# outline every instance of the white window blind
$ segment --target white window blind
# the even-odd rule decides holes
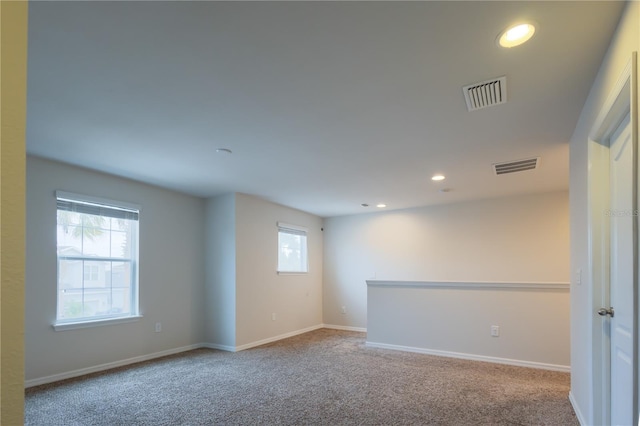
[[[136,205],[81,195],[60,191],[56,191],[57,207],[58,211],[67,211],[107,217],[134,220],[138,220],[138,217],[140,208]]]

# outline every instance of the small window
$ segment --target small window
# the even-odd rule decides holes
[[[56,326],[71,323],[82,323],[138,316],[138,285],[137,281],[138,245],[138,223],[139,209],[125,204],[57,191],[56,195],[57,201],[57,304]]]
[[[288,224],[278,223],[278,273],[308,273],[307,241],[307,232],[306,228]]]

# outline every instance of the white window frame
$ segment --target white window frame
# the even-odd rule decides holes
[[[128,220],[136,221],[135,236],[131,249],[131,258],[123,261],[131,263],[131,276],[130,313],[118,314],[80,318],[58,319],[58,299],[60,294],[59,283],[59,272],[56,277],[56,319],[53,326],[56,331],[60,331],[136,321],[142,317],[139,310],[139,279],[138,275],[139,245],[139,226],[141,209],[139,205],[120,201],[62,191],[55,191],[56,201],[56,216],[59,211],[70,210],[66,208],[60,208],[60,206],[69,203],[88,208],[97,209],[103,209],[104,212],[120,210],[134,217]],[[107,261],[122,262],[123,258],[86,256],[73,256],[75,260],[92,261]],[[57,255],[58,271],[60,266],[60,259],[66,259],[70,257]],[[83,279],[84,277],[84,266],[83,268]],[[58,243],[56,239],[56,248]]]
[[[308,230],[306,227],[280,222],[277,223],[278,233],[278,256],[277,273],[280,275],[305,275],[309,273],[308,237]],[[302,255],[304,258],[304,262],[305,270],[295,270],[291,271],[285,270],[280,270],[280,258],[281,252],[280,241],[279,243],[281,233],[285,233],[295,235],[300,235],[304,236],[304,244],[301,249]]]

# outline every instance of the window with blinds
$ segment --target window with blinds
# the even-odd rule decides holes
[[[303,227],[278,222],[278,273],[308,273],[307,235],[307,229]]]
[[[56,325],[114,319],[138,316],[138,234],[139,208],[133,205],[57,191],[57,263],[58,267],[57,286],[57,312]]]

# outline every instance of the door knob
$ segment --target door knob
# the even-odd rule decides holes
[[[607,316],[614,317],[614,311],[613,307],[609,307],[611,308],[601,308],[597,311],[598,315],[603,316]]]

